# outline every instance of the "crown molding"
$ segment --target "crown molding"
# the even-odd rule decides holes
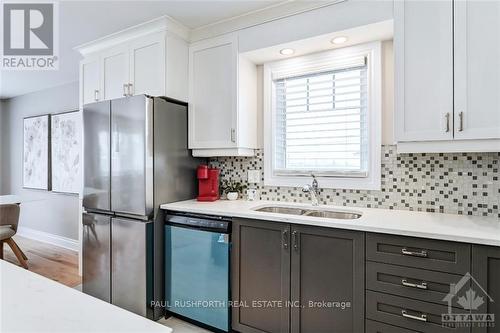
[[[108,35],[93,41],[74,47],[74,50],[85,56],[128,41],[137,38],[153,33],[160,32],[165,32],[167,31],[172,33],[187,41],[189,40],[190,33],[189,29],[174,19],[166,15],[160,17],[122,30]]]
[[[190,41],[194,42],[248,28],[284,18],[306,12],[348,1],[349,0],[309,1],[302,1],[288,0],[257,10],[213,23],[191,30],[190,37]]]

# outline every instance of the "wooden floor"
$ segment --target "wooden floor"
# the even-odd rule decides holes
[[[78,274],[78,256],[77,252],[45,243],[17,236],[13,236],[16,242],[28,258],[28,269],[33,272],[59,282],[70,287],[74,287],[81,284],[81,278]],[[4,259],[19,266],[19,263],[8,245],[4,243]]]

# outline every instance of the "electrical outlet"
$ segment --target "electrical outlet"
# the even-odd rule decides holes
[[[260,181],[260,171],[258,170],[248,170],[247,179],[248,183],[259,183]]]

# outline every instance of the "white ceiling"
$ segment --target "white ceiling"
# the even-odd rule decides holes
[[[194,29],[284,2],[283,0],[275,1],[262,0],[190,1],[178,1],[61,1],[59,9],[60,13],[60,29],[59,56],[60,62],[58,71],[1,71],[0,76],[0,99],[8,98],[60,85],[78,80],[78,64],[80,57],[73,47],[96,39],[131,26],[165,15],[169,15],[189,28]]]

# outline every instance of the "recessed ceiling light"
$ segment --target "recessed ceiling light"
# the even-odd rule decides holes
[[[290,55],[294,54],[295,50],[294,52],[294,49],[289,48],[285,48],[285,49],[280,50],[280,54],[285,55]]]
[[[338,36],[340,37],[336,37],[331,40],[331,43],[334,44],[341,44],[345,43],[348,39],[347,37],[343,36]]]

